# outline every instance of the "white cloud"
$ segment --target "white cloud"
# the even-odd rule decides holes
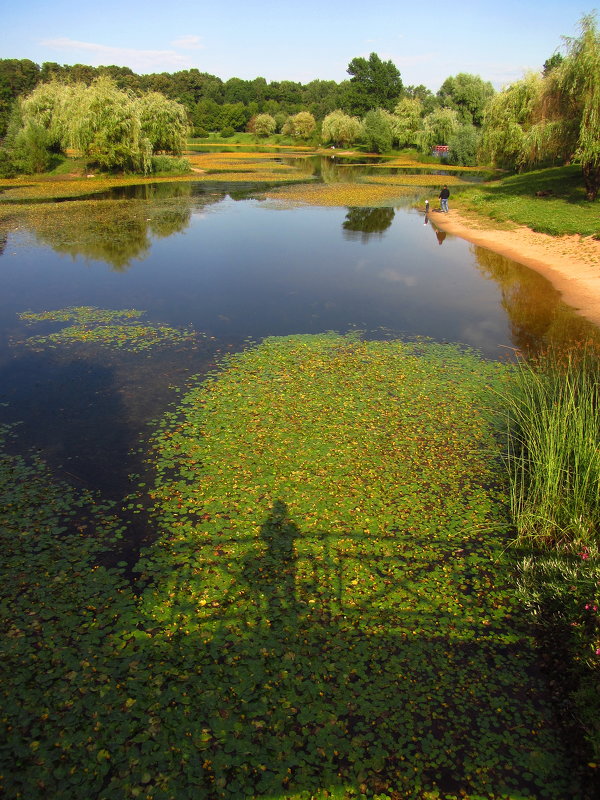
[[[76,52],[84,52],[86,56],[86,63],[92,62],[92,66],[115,64],[121,66],[125,65],[137,71],[151,71],[156,69],[181,68],[187,65],[189,59],[173,50],[142,50],[130,48],[121,48],[95,43],[78,41],[66,38],[42,40],[41,45],[59,50],[71,51],[73,59]]]
[[[175,40],[171,42],[172,46],[179,49],[189,50],[200,49],[203,47],[202,42],[200,37],[195,35],[184,35]]]

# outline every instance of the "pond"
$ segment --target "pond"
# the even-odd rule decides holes
[[[442,233],[423,214],[409,207],[369,208],[290,207],[252,194],[252,185],[178,184],[122,189],[110,198],[61,203],[50,211],[30,215],[28,224],[0,239],[0,423],[20,422],[14,448],[37,450],[63,478],[119,499],[127,492],[129,474],[142,469],[135,448],[146,433],[148,422],[160,416],[191,378],[213,368],[221,355],[268,336],[358,329],[373,337],[426,337],[474,346],[492,359],[509,357],[514,347],[530,351],[549,339],[567,339],[586,335],[589,326],[561,303],[557,292],[540,275],[488,251]],[[144,323],[197,332],[193,347],[183,342],[138,353],[84,341],[31,343],[30,338],[58,331],[72,322],[27,322],[19,314],[91,306],[101,309],[135,309],[144,312]]]

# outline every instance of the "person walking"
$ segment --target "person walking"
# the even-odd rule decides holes
[[[450,193],[446,185],[444,185],[439,195],[441,206],[441,212],[447,213],[449,209],[448,206],[448,201]]]

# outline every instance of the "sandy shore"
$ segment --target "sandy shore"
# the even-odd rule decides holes
[[[594,239],[577,236],[554,237],[533,231],[526,227],[518,227],[512,230],[502,230],[486,227],[484,223],[462,216],[455,210],[451,210],[446,214],[434,212],[430,216],[430,221],[436,226],[450,234],[455,235],[496,252],[533,269],[544,275],[561,293],[563,301],[596,325],[600,326],[600,241]]]

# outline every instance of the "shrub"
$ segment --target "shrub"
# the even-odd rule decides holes
[[[177,158],[164,155],[160,155],[151,157],[151,173],[172,174],[177,174],[188,173],[191,169],[190,162],[185,158]]]

